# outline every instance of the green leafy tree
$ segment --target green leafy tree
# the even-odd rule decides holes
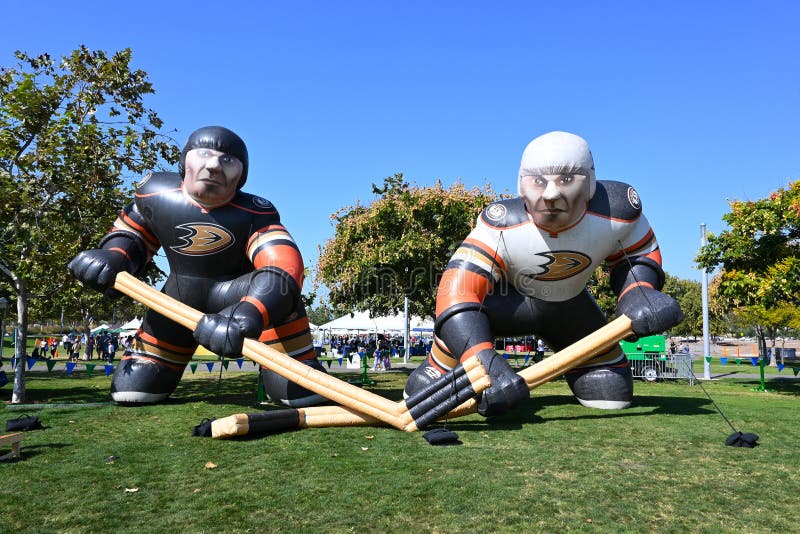
[[[702,331],[702,293],[701,283],[696,281],[682,279],[666,273],[666,277],[663,292],[671,296],[677,300],[684,314],[684,320],[673,328],[671,334],[680,336],[699,335]]]
[[[131,52],[128,48],[110,55],[81,46],[57,62],[47,53],[35,57],[19,51],[15,53],[18,62],[15,67],[0,69],[0,197],[4,208],[0,212],[0,283],[16,297],[18,339],[26,339],[30,302],[41,299],[38,314],[48,306],[56,317],[62,305],[72,310],[78,309],[85,320],[98,303],[99,294],[79,287],[68,275],[66,264],[78,251],[95,246],[130,196],[125,185],[162,162],[176,162],[179,152],[173,141],[160,132],[162,120],[143,104],[143,96],[154,92],[145,72],[130,69]],[[24,365],[19,365],[15,377],[13,401],[24,401]],[[17,349],[16,356],[24,359],[25,349],[23,342]],[[160,273],[154,265],[148,274],[151,280]]]
[[[343,208],[330,217],[335,225],[335,235],[322,246],[317,272],[319,279],[330,289],[329,300],[338,314],[354,310],[369,310],[376,315],[403,311],[405,295],[409,297],[409,313],[428,317],[434,314],[437,283],[455,249],[471,230],[481,210],[498,197],[488,185],[483,189],[466,189],[460,182],[446,189],[439,182],[433,187],[411,186],[399,173],[385,179],[382,186],[373,185],[373,193],[379,197],[369,206],[356,205]]]
[[[763,199],[752,201],[734,201],[730,203],[731,209],[723,218],[730,228],[718,235],[711,235],[697,257],[698,264],[705,269],[721,268],[717,295],[722,307],[753,323],[761,350],[766,349],[766,336],[774,337],[776,331],[773,311],[785,305],[797,306],[800,302],[800,181],[794,181],[787,189],[782,188]]]

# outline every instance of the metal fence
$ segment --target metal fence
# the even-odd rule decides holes
[[[627,354],[631,367],[633,378],[641,378],[646,381],[652,382],[667,379],[688,379],[691,386],[694,384],[694,375],[692,369],[692,354],[664,354],[642,353]]]

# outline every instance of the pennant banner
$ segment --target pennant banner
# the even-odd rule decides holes
[[[785,365],[782,363],[777,363],[777,367],[779,372],[783,372],[782,371]]]
[[[242,368],[243,362],[243,358],[240,358],[236,359],[237,364],[240,370]]]
[[[208,362],[205,364],[209,372],[212,372],[214,366],[214,362]]]
[[[225,370],[227,370],[229,365],[229,360],[224,360],[226,359],[222,360],[222,365]]]
[[[712,357],[710,356],[705,356],[705,360],[707,363],[711,363],[712,359]]]
[[[198,364],[196,363],[190,363],[190,368],[193,375],[196,371]]]
[[[47,361],[46,359],[46,364],[48,371],[52,371],[56,363],[54,360],[48,359]]]
[[[753,366],[757,366],[758,364],[758,357],[750,357],[750,360]]]
[[[12,357],[10,361],[11,361],[11,365],[12,369],[14,369],[16,365],[16,357]]]
[[[720,357],[720,361],[723,366],[727,364],[728,358],[726,357]]]
[[[67,362],[66,365],[66,373],[67,375],[71,375],[75,367],[76,367],[76,363],[72,362]]]
[[[104,367],[105,371],[105,375],[108,376],[113,372],[113,368],[114,368],[112,364],[106,364]]]
[[[343,359],[341,356],[339,359],[338,357],[338,362],[341,367],[343,360]],[[329,363],[330,365],[330,360]]]
[[[85,364],[85,365],[87,376],[91,377],[92,374],[96,366],[96,364]]]
[[[29,357],[26,359],[27,363],[27,369],[29,370],[35,365],[37,361],[36,359],[32,357]]]

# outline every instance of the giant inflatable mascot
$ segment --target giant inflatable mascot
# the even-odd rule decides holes
[[[476,353],[488,368],[493,384],[479,398],[479,412],[486,416],[501,414],[530,395],[524,382],[494,350],[493,337],[535,335],[543,337],[556,352],[605,325],[607,319],[585,287],[593,272],[604,260],[609,265],[612,289],[618,298],[617,311],[630,317],[636,337],[659,333],[679,323],[683,317],[676,300],[660,292],[664,282],[660,250],[635,188],[617,181],[596,181],[592,154],[586,141],[577,135],[555,131],[536,138],[524,150],[518,177],[518,198],[496,202],[483,209],[476,226],[452,256],[438,287],[434,344],[429,358],[410,375],[403,394],[410,395]],[[567,382],[578,401],[589,408],[620,409],[630,406],[634,390],[629,365],[618,345],[567,374]]]
[[[152,403],[162,401],[174,391],[198,343],[221,356],[240,356],[245,337],[256,338],[323,372],[315,356],[307,317],[300,298],[304,267],[298,248],[282,223],[276,209],[268,200],[240,191],[248,175],[248,155],[245,143],[233,132],[220,126],[200,127],[190,135],[180,155],[179,173],[152,173],[145,177],[97,249],[82,251],[69,265],[69,269],[79,281],[112,297],[115,275],[122,271],[139,274],[158,249],[162,247],[171,268],[163,292],[205,313],[193,332],[150,310],[146,315],[131,349],[126,351],[112,378],[111,396],[118,403]],[[303,407],[321,402],[325,399],[262,368],[260,378],[270,398],[290,406]]]

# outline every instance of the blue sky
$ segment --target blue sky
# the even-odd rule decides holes
[[[491,183],[496,191],[514,192],[521,151],[532,138],[551,130],[569,130],[589,140],[599,178],[627,181],[637,187],[662,248],[666,271],[682,278],[701,280],[693,260],[700,243],[700,223],[715,232],[723,231],[728,199],[758,199],[800,177],[800,42],[797,38],[798,2],[678,1],[666,2],[426,1],[255,2],[238,6],[215,2],[144,2],[15,2],[3,9],[5,24],[0,37],[0,65],[11,66],[13,49],[64,55],[81,44],[110,51],[131,47],[135,67],[147,71],[156,91],[145,103],[158,112],[181,145],[194,128],[212,123],[227,126],[244,137],[250,152],[250,172],[246,190],[273,200],[311,267],[317,263],[318,247],[334,234],[329,216],[343,206],[372,201],[371,184],[397,172],[420,185],[461,181],[470,186]]]

